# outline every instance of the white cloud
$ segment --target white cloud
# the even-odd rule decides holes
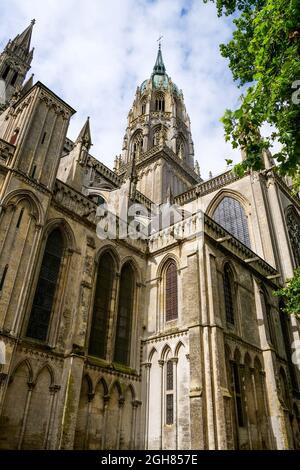
[[[215,174],[225,169],[224,159],[234,155],[236,161],[240,155],[224,142],[222,124],[218,122],[225,109],[234,107],[240,93],[233,82],[225,60],[220,57],[219,44],[228,40],[231,34],[230,20],[217,18],[214,4],[204,5],[200,0],[161,0],[157,1],[135,0],[43,0],[0,0],[1,21],[0,44],[3,48],[8,39],[24,29],[32,18],[36,18],[37,22],[34,28],[33,43],[35,50],[32,71],[37,79],[44,83],[77,110],[69,128],[69,137],[75,138],[87,116],[91,116],[91,123],[94,146],[92,150],[93,155],[112,168],[115,155],[121,152],[122,140],[126,126],[126,119],[137,85],[150,76],[156,57],[158,35],[164,34],[163,55],[168,74],[184,92],[187,109],[190,115],[196,155],[202,169],[205,178],[210,170]],[[184,16],[180,15],[183,8],[188,12]]]

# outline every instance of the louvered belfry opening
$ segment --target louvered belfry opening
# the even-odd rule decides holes
[[[32,307],[26,335],[28,337],[44,341],[46,340],[48,332],[58,280],[64,248],[64,244],[62,235],[60,229],[54,229],[48,237],[45,249],[37,285]]]

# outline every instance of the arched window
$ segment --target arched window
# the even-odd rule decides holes
[[[184,160],[184,144],[183,140],[180,140],[177,151],[177,154],[180,159],[180,160]]]
[[[64,248],[63,238],[59,229],[55,229],[49,234],[44,253],[38,281],[32,307],[26,335],[28,337],[44,341],[46,340],[54,301],[55,294],[57,287],[59,274]]]
[[[300,267],[300,218],[296,210],[292,205],[286,210],[286,219],[288,231],[295,262],[296,267]]]
[[[250,247],[250,240],[247,219],[245,212],[241,204],[235,199],[231,197],[224,197],[214,212],[213,217],[214,220],[223,227],[234,236],[247,246]]]
[[[114,361],[121,364],[129,365],[130,359],[130,351],[131,335],[133,311],[134,295],[134,288],[135,278],[133,269],[130,263],[126,263],[123,267],[121,272],[119,297],[118,312],[115,344]]]
[[[7,77],[10,71],[10,68],[11,67],[7,66],[6,67],[3,74],[2,75],[3,80],[5,80]]]
[[[109,319],[110,309],[112,297],[113,286],[115,275],[115,266],[114,261],[110,253],[106,252],[100,259],[98,267],[96,287],[94,300],[92,321],[89,344],[89,354],[101,358],[106,358],[107,339]]]
[[[165,300],[166,310],[166,322],[177,319],[178,317],[178,296],[177,273],[177,267],[174,261],[170,261],[166,269],[165,276],[165,296],[166,302]]]
[[[138,133],[134,135],[132,143],[132,157],[138,159],[142,153],[143,151],[143,137],[142,132],[138,132]]]
[[[146,101],[143,100],[141,104],[141,113],[142,115],[146,114]]]
[[[234,314],[234,308],[233,295],[234,291],[233,284],[233,274],[229,264],[226,264],[224,268],[223,280],[224,294],[225,311],[227,324],[233,325],[233,327],[235,323]]]
[[[156,95],[155,104],[155,111],[159,111],[164,112],[165,110],[165,102],[164,95],[162,93],[158,93],[160,94]]]
[[[174,367],[173,362],[172,360],[168,360],[166,364],[166,379],[165,377],[166,383],[166,414],[165,418],[166,422],[166,425],[172,425],[174,422]]]
[[[178,157],[182,160],[184,160],[185,154],[185,146],[183,138],[180,138],[180,136],[177,142],[177,153]]]
[[[11,81],[11,85],[14,86],[17,80],[18,76],[18,72],[15,72],[13,76]]]

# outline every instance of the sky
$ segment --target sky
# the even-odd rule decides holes
[[[151,75],[157,53],[158,44],[157,39],[162,35],[162,51],[167,73],[183,92],[186,106],[191,120],[191,127],[195,150],[195,158],[199,163],[202,177],[206,180],[210,171],[215,175],[226,170],[225,158],[232,158],[236,163],[240,158],[240,152],[232,150],[230,144],[224,141],[223,126],[219,121],[226,108],[234,109],[238,105],[241,92],[233,81],[227,61],[220,56],[219,45],[230,40],[232,33],[232,22],[230,18],[218,18],[214,3],[204,4],[201,0],[5,0],[0,0],[0,49],[4,48],[8,40],[24,30],[32,19],[36,19],[32,41],[35,50],[31,72],[35,74],[35,79],[42,82],[77,111],[71,121],[67,137],[76,138],[87,117],[90,116],[93,145],[90,153],[112,169],[115,155],[120,154],[129,110],[132,105],[136,88]]]

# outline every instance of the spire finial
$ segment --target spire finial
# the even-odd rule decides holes
[[[31,20],[31,25],[34,26],[36,22],[36,20],[34,19]]]
[[[157,41],[159,44],[158,52],[157,57],[153,71],[154,74],[158,74],[163,75],[167,72],[166,71],[162,56],[161,47],[161,39],[163,38],[162,34],[158,39]]]
[[[89,150],[92,145],[91,135],[90,124],[90,118],[88,115],[87,119],[76,140],[76,143],[80,143],[84,145],[87,149],[89,152]]]

